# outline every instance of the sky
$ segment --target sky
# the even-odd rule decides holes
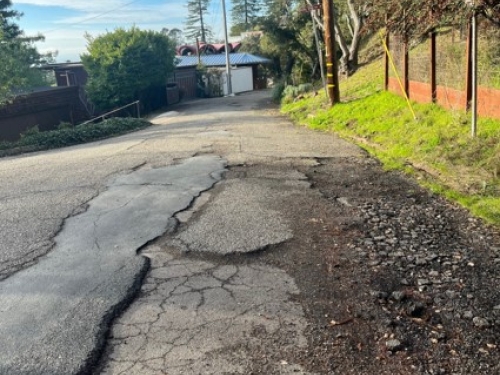
[[[26,35],[35,35],[39,33],[45,36],[45,41],[36,45],[40,52],[58,51],[57,62],[80,61],[80,55],[86,51],[85,33],[96,36],[120,27],[129,28],[135,25],[140,28],[159,31],[163,28],[178,28],[182,30],[187,15],[186,0],[12,0],[13,8],[25,14],[17,22]],[[216,39],[223,39],[223,21],[221,0],[212,0],[209,10],[208,21],[214,32]],[[226,0],[228,15],[230,10],[230,1]]]

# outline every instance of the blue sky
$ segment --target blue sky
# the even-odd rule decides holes
[[[164,27],[171,28],[176,27],[182,29],[187,15],[186,1],[175,0],[18,0],[12,0],[13,8],[25,14],[18,22],[27,35],[42,34],[46,37],[45,42],[36,44],[40,52],[58,51],[57,62],[74,61],[79,61],[80,54],[86,51],[86,41],[83,36],[87,32],[94,36],[113,30],[118,27],[128,28],[134,25],[142,29],[160,30]],[[211,26],[217,39],[223,39],[221,0],[212,0],[208,22]],[[230,1],[226,0],[229,12]]]

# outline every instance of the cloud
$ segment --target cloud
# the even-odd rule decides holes
[[[43,53],[58,51],[57,62],[63,62],[67,60],[76,61],[80,61],[80,55],[86,51],[86,45],[87,43],[84,37],[85,30],[73,30],[63,30],[48,34],[45,37],[45,41],[35,43],[38,50]],[[93,30],[88,31],[93,35],[98,35],[100,32]],[[27,29],[26,31],[28,35],[34,34],[34,30]]]
[[[91,12],[95,11],[98,12],[103,11],[107,11],[121,7],[130,2],[126,0],[105,0],[93,1],[71,0],[15,0],[16,4],[32,5],[36,6],[49,7],[61,7],[67,9],[80,11]]]
[[[86,12],[81,15],[62,18],[56,21],[57,24],[66,24],[70,25],[75,24],[118,24],[122,23],[129,24],[134,23],[139,24],[162,23],[182,23],[186,15],[186,9],[182,3],[177,4],[172,4],[151,6],[147,8],[143,7],[128,7],[110,12],[96,12]]]

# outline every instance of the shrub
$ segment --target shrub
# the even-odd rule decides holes
[[[275,103],[279,103],[281,101],[285,88],[285,84],[283,81],[279,81],[273,86],[272,91],[272,98]]]
[[[312,91],[313,89],[313,85],[309,83],[305,83],[307,84],[302,84],[298,86],[288,86],[284,89],[282,97],[284,103],[290,103],[296,98],[301,95]]]
[[[112,118],[96,124],[85,124],[72,127],[62,127],[61,129],[43,132],[38,131],[38,127],[28,129],[17,142],[4,142],[0,143],[0,156],[12,155],[24,152],[44,150],[62,147],[84,143],[108,137],[119,135],[134,130],[140,129],[150,125],[150,122],[142,119],[132,118]]]
[[[20,134],[21,138],[32,136],[40,133],[38,125],[36,125],[27,129],[23,132]]]

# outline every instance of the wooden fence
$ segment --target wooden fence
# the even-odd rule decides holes
[[[431,33],[423,44],[413,42],[401,37],[388,35],[386,41],[390,55],[386,54],[385,71],[385,84],[386,90],[402,95],[406,94],[412,100],[424,103],[436,103],[446,108],[454,110],[470,110],[472,95],[472,58],[471,47],[472,41],[471,26],[461,29],[452,28]],[[496,87],[489,87],[494,80],[485,78],[478,88],[478,115],[486,117],[500,118],[500,89]],[[484,53],[489,53],[486,38],[480,39]],[[390,60],[391,56],[396,66],[396,72],[393,71]],[[489,66],[490,70],[496,68]]]
[[[11,103],[0,108],[0,140],[9,141],[14,141],[20,138],[20,134],[32,127],[37,126],[40,131],[44,131],[56,129],[61,122],[68,122],[74,124],[79,123],[88,119],[89,115],[86,108],[81,99],[79,86],[73,86],[69,87],[58,87],[19,96]]]

